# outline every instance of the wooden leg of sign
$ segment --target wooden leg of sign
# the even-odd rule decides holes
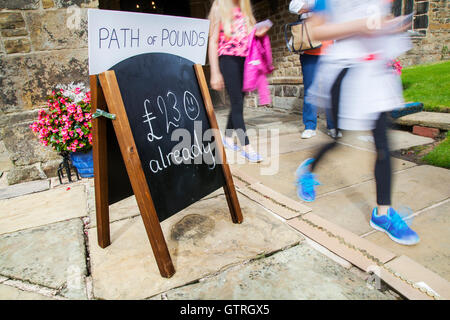
[[[222,167],[225,180],[224,190],[230,211],[233,223],[242,223],[243,218],[236,192],[231,172],[226,159],[226,156],[219,129],[213,107],[212,101],[209,92],[202,65],[195,63],[194,67],[202,95],[210,125],[213,130],[217,151],[222,164]]]
[[[113,120],[113,125],[131,184],[133,189],[152,248],[161,276],[169,278],[175,273],[175,271],[160,224],[149,189],[132,133],[123,101],[114,71],[107,71],[99,75],[99,76],[108,107],[110,112],[116,115],[116,120]]]
[[[96,205],[96,218],[98,243],[100,247],[104,248],[110,245],[109,207],[108,198],[108,177],[107,173],[108,169],[107,156],[107,150],[106,131],[107,119],[100,117],[92,120],[93,128],[93,150],[94,172],[95,195]],[[106,104],[102,89],[98,84],[96,75],[90,75],[91,101],[91,112],[95,113],[97,107],[101,108],[105,108]]]

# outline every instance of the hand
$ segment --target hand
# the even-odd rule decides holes
[[[265,35],[268,31],[271,28],[266,26],[267,27],[262,27],[256,30],[255,34],[257,37],[261,37]]]
[[[224,82],[222,74],[219,72],[211,72],[211,78],[210,80],[211,88],[217,91],[221,91],[224,87]]]
[[[306,13],[307,13],[311,10],[307,9],[300,9],[298,12],[299,15]]]

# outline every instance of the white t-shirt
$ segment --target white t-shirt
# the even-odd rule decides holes
[[[369,55],[378,54],[387,59],[392,59],[410,49],[410,43],[408,38],[403,35],[384,35],[380,34],[379,36],[356,36],[334,41],[334,46],[328,50],[328,58],[334,60],[343,60],[350,61],[363,59]],[[368,18],[368,22],[375,28],[379,27],[381,19],[391,12],[391,2],[386,0],[318,0],[316,10],[320,7],[318,12],[325,15],[328,23],[341,23],[364,18]]]

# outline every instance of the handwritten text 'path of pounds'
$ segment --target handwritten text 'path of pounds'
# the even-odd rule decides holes
[[[160,35],[144,35],[138,27],[138,29],[128,28],[109,28],[103,27],[99,29],[99,49],[106,49],[137,48],[141,46],[155,46],[160,45],[160,47],[202,47],[206,45],[206,33],[193,30],[187,31],[162,29]]]
[[[211,144],[209,142],[205,145],[198,140],[197,132],[201,132],[201,121],[195,121],[199,117],[200,111],[200,107],[198,101],[191,92],[185,91],[183,95],[183,102],[184,110],[180,111],[176,94],[169,90],[165,96],[159,96],[153,101],[147,98],[144,102],[144,119],[143,123],[148,125],[148,131],[147,138],[148,142],[153,143],[163,139],[163,135],[171,135],[171,141],[178,141],[182,137],[182,141],[174,147],[170,153],[164,155],[159,145],[157,146],[159,151],[159,159],[153,159],[149,161],[149,168],[154,174],[164,170],[173,164],[178,165],[182,163],[190,164],[193,160],[196,165],[202,163],[202,158],[209,166],[211,170],[215,168],[216,163]],[[194,121],[194,133],[193,141],[191,141],[191,135],[187,130],[179,129],[179,122],[182,116],[181,112],[185,113],[188,119]],[[158,121],[165,120],[164,132],[155,132],[153,125],[154,121]],[[209,133],[205,133],[205,135],[200,137],[202,141],[210,141],[207,136]]]

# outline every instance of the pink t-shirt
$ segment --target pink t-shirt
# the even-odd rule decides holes
[[[233,9],[233,20],[231,28],[231,36],[229,39],[225,34],[221,23],[218,44],[218,56],[226,55],[246,57],[248,53],[248,29],[245,20],[245,18],[238,6]]]

